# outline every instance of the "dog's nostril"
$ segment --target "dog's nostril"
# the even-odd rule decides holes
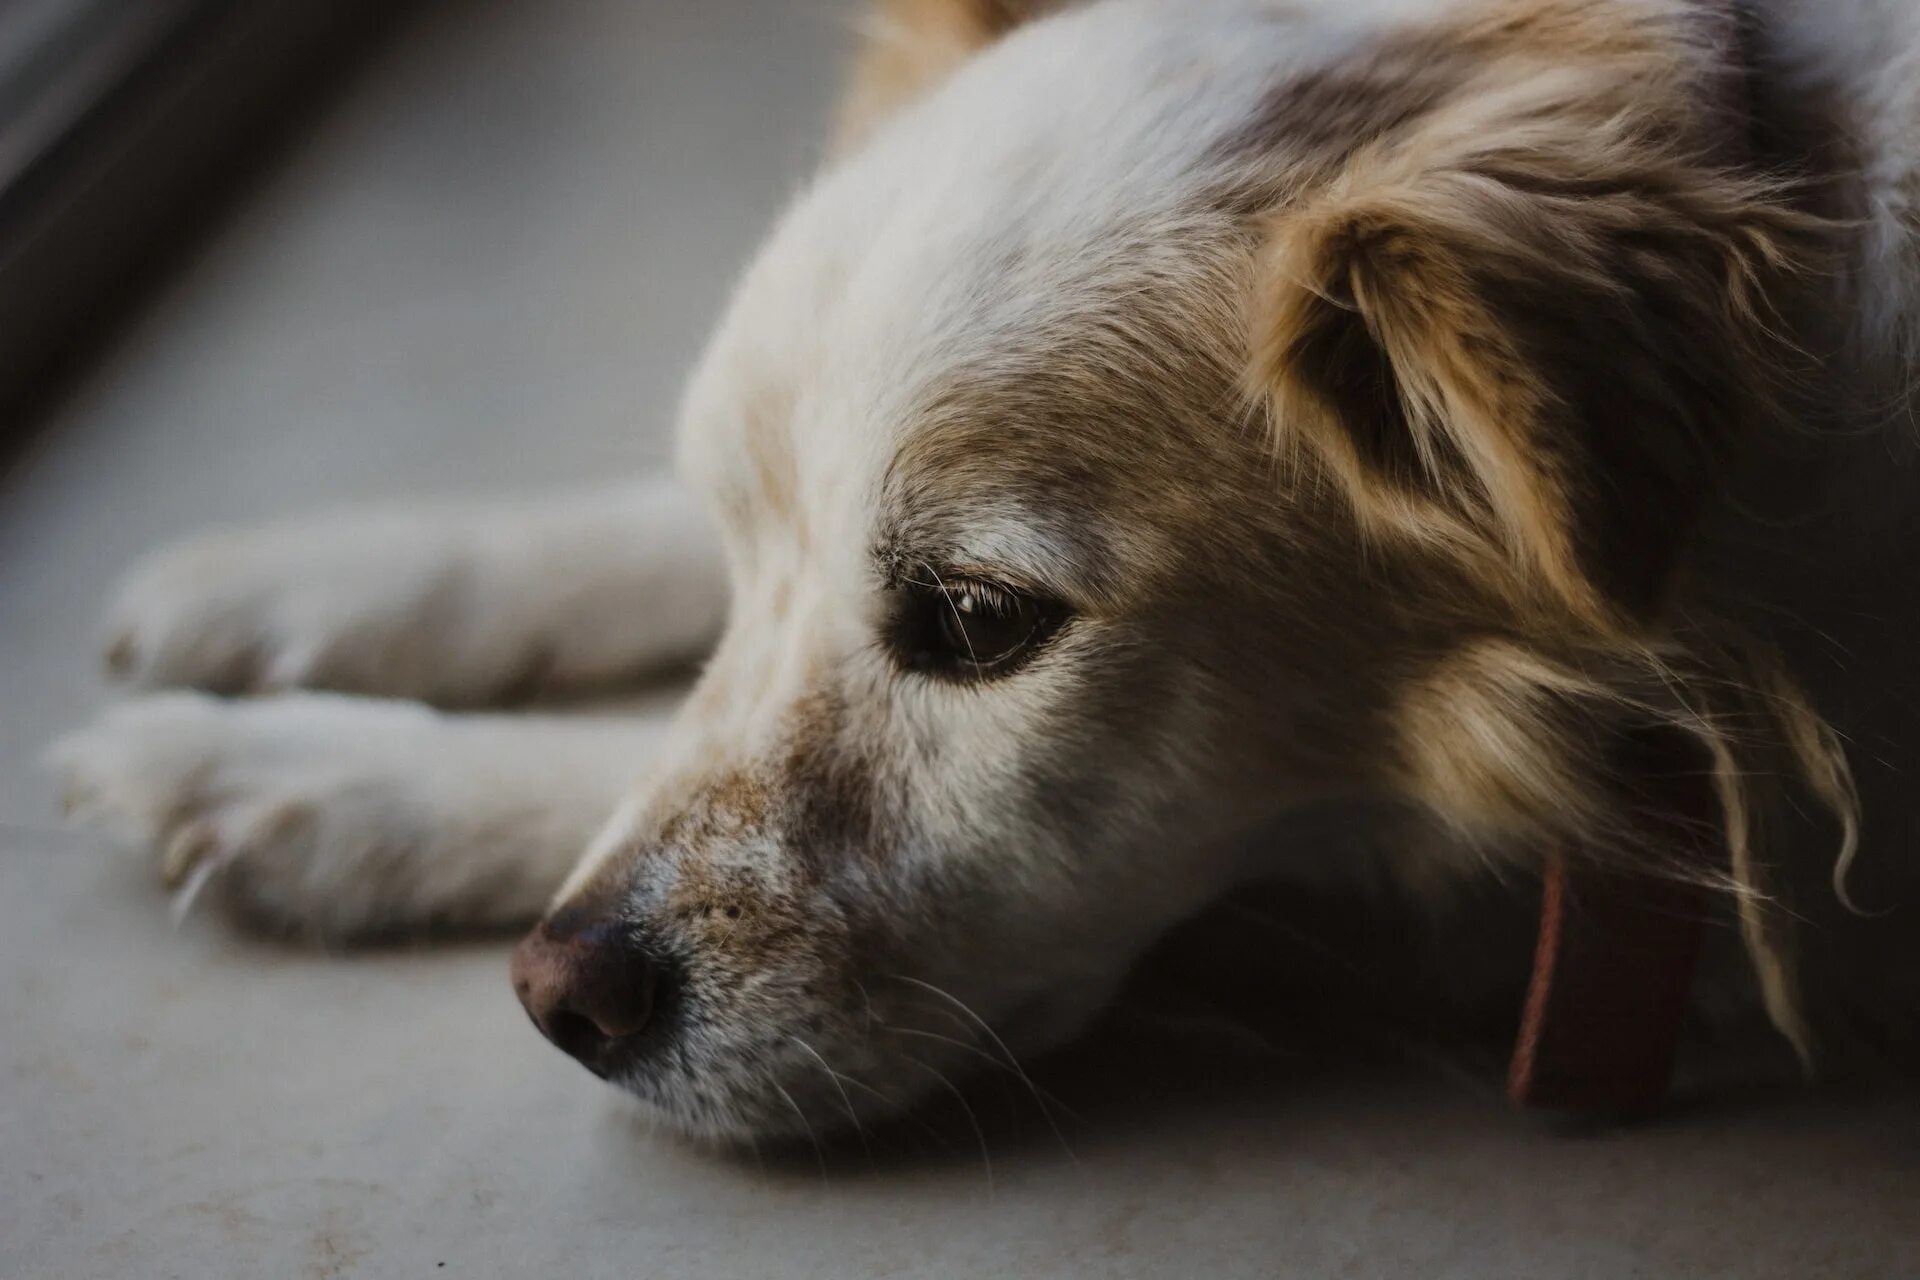
[[[550,1014],[541,1027],[544,1034],[562,1051],[596,1068],[599,1060],[610,1039],[588,1018],[564,1009]]]
[[[660,966],[623,930],[611,926],[556,932],[550,923],[534,929],[516,950],[512,967],[513,988],[536,1025],[549,1040],[597,1073],[605,1074],[617,1054],[634,1048],[654,1016]]]
[[[639,1034],[652,1018],[655,988],[655,967],[650,957],[635,949],[596,947],[587,952],[587,959],[580,965],[562,1003],[561,1010],[587,1019],[608,1041]]]

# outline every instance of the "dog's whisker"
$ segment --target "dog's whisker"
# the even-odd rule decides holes
[[[916,1114],[910,1105],[874,1086],[853,1076],[842,1075],[841,1079],[847,1085],[873,1097],[881,1103],[884,1109],[883,1115],[890,1119],[904,1119],[932,1137],[948,1150],[953,1150],[951,1141],[923,1118]]]
[[[789,1034],[787,1038],[810,1056],[826,1074],[841,1097],[845,1110],[867,1156],[871,1161],[872,1151],[867,1132],[859,1117],[843,1082],[847,1078],[832,1068],[818,1050],[798,1035]]]
[[[870,1040],[876,1019],[872,998],[870,992],[866,986],[856,978],[849,979],[861,996],[864,1004],[865,1022],[863,1033],[866,1039]]]
[[[785,1101],[799,1120],[805,1131],[813,1148],[821,1178],[825,1181],[827,1170],[824,1149],[813,1126],[791,1093],[776,1080],[769,1078],[767,1082]]]
[[[1041,1095],[1040,1089],[997,1032],[972,1009],[957,997],[933,984],[902,974],[888,975],[896,980],[921,989],[948,1002],[975,1025],[999,1051],[1015,1074],[1031,1090],[1044,1118],[1070,1159],[1077,1161],[1057,1121]]]
[[[771,1185],[763,1153],[758,1138],[750,1131],[746,1131],[743,1136],[754,1161],[759,1182],[762,1190],[771,1190]]]
[[[955,620],[958,625],[957,629],[968,650],[969,659],[977,664],[978,658],[973,649],[972,643],[951,591],[940,577],[939,573],[930,562],[922,561],[929,573],[933,575],[935,582]]]
[[[974,1056],[1004,1075],[1024,1084],[1033,1096],[1038,1107],[1043,1111],[1049,1104],[1077,1123],[1086,1124],[1086,1118],[1062,1101],[1056,1094],[1031,1080],[1023,1079],[1020,1073],[997,1056],[980,1047],[978,1043],[965,1041],[921,1028],[904,1027],[896,1024],[882,1024],[888,1032],[927,1039],[950,1045]],[[1070,1157],[1074,1154],[1069,1148],[1067,1153]],[[937,1008],[929,1012],[942,1012]]]
[[[903,1052],[898,1055],[902,1060],[929,1073],[951,1094],[964,1113],[978,1141],[989,1197],[993,1197],[995,1190],[995,1178],[986,1133],[976,1113],[961,1091],[950,1078],[919,1058]]]

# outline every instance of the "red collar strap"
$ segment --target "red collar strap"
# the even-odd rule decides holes
[[[1545,870],[1532,974],[1508,1079],[1509,1097],[1520,1106],[1597,1113],[1630,1113],[1656,1106],[1667,1094],[1688,1007],[1709,904],[1702,888],[1672,880],[1596,870],[1554,856]],[[1737,164],[1748,160],[1752,118],[1747,79],[1751,66],[1739,0],[1702,0],[1699,10],[1724,69],[1703,109],[1723,111],[1730,155]],[[1679,827],[1647,831],[1647,838],[1672,842],[1686,839]]]
[[[1629,1113],[1655,1106],[1667,1093],[1704,931],[1705,891],[1693,885],[1641,875],[1574,871],[1558,858],[1549,865],[1544,882],[1533,972],[1508,1078],[1509,1097],[1520,1106],[1602,1113]]]

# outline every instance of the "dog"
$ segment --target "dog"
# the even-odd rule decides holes
[[[109,613],[107,665],[142,692],[56,748],[72,806],[156,850],[165,883],[269,927],[328,938],[528,925],[513,983],[542,1034],[684,1132],[728,1139],[795,1134],[909,1108],[973,1066],[978,1043],[1025,1054],[1075,1037],[1157,937],[1241,884],[1356,894],[1384,883],[1423,910],[1486,878],[1527,881],[1549,856],[1708,886],[1736,959],[1714,988],[1744,993],[1799,1053],[1899,1039],[1920,972],[1896,908],[1913,877],[1911,582],[1917,556],[1913,403],[1920,309],[1920,10],[1899,0],[882,0],[869,13],[827,161],[748,268],[684,395],[676,482],[652,480],[541,501],[397,508],[208,535],[134,569]],[[589,716],[499,709],[534,691],[601,691],[693,659],[701,670],[678,707]],[[1300,815],[1337,813],[1356,836],[1334,845],[1298,838]]]

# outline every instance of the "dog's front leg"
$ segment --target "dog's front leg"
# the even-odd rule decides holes
[[[350,511],[208,534],[158,552],[128,574],[108,614],[107,661],[113,672],[141,687],[186,686],[228,693],[317,688],[469,706],[501,704],[539,690],[601,687],[702,655],[718,635],[726,605],[725,572],[714,535],[690,499],[676,485],[662,481],[520,503],[421,504],[382,510]]]
[[[238,703],[176,691],[134,699],[60,742],[52,751],[70,813],[105,825],[156,853],[164,882],[190,900],[204,885],[209,897],[254,924],[322,938],[343,939],[435,928],[503,928],[533,921],[632,783],[647,770],[667,719],[664,711],[600,718],[439,713],[417,704],[302,692]]]

